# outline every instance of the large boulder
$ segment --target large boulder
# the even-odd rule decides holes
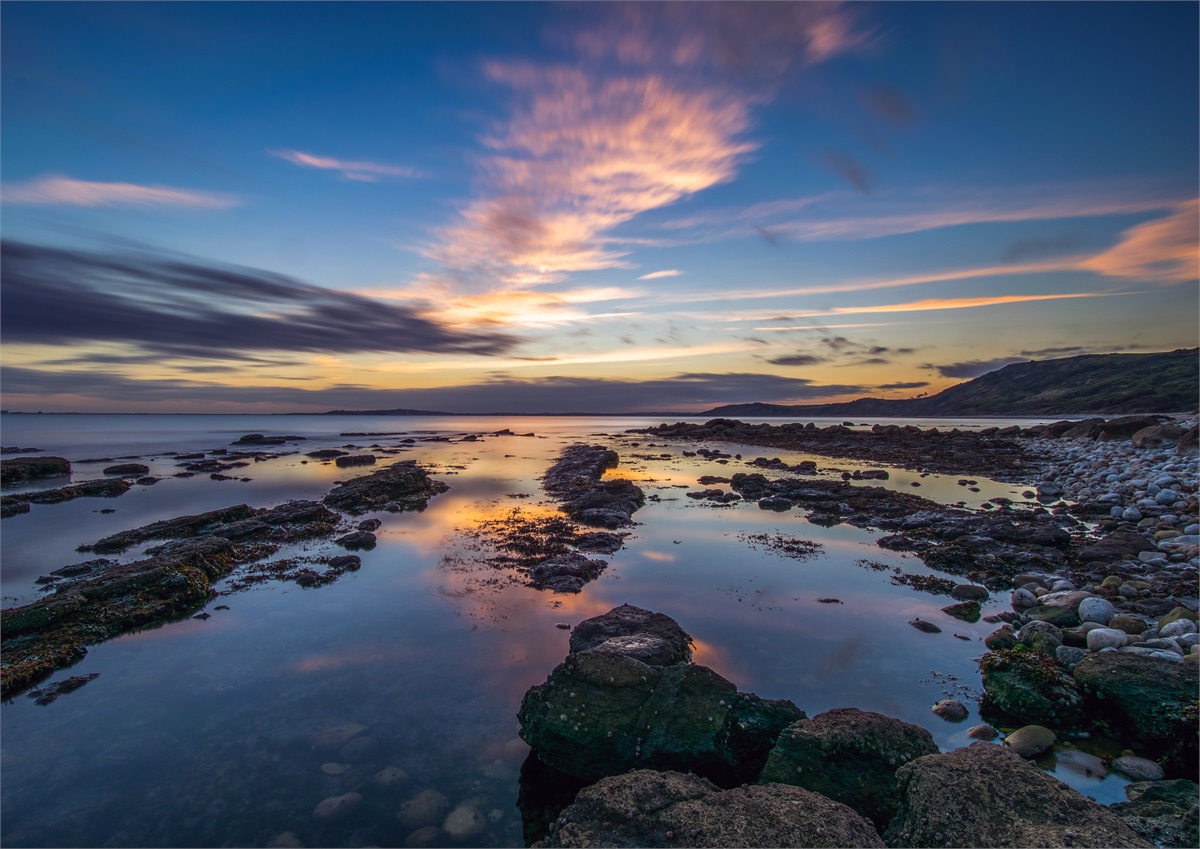
[[[556,847],[884,847],[870,823],[848,807],[798,787],[781,785],[747,786],[723,791],[700,776],[638,769],[627,774],[606,778],[582,790],[551,828],[549,836],[535,846]]]
[[[1074,678],[1088,700],[1088,709],[1107,721],[1128,741],[1145,753],[1160,759],[1169,777],[1194,778],[1197,774],[1198,684],[1200,680],[1197,664],[1115,652],[1099,652],[1083,658],[1075,667]]]
[[[1008,846],[1037,847],[1152,847],[1105,807],[1071,789],[1017,755],[994,744],[979,742],[951,752],[922,757],[898,769],[897,776],[902,797],[899,812],[884,834],[887,845],[895,847],[985,847]]]
[[[736,686],[708,668],[688,663],[690,637],[672,619],[627,605],[578,626],[569,657],[552,672],[546,682],[527,691],[518,714],[522,735],[546,765],[588,782],[636,768],[692,770],[727,787],[756,779],[781,731],[806,715],[787,700],[766,700],[736,691]]]
[[[781,734],[759,779],[759,784],[776,783],[800,786],[847,805],[870,819],[882,831],[899,806],[895,774],[898,767],[916,758],[938,752],[938,747],[927,730],[894,718],[853,708],[829,710],[811,719],[798,721]]]
[[[1111,805],[1110,809],[1144,839],[1163,847],[1200,847],[1200,788],[1195,781],[1183,779],[1137,782],[1126,786],[1125,793],[1129,801]]]
[[[981,711],[985,718],[1010,722],[1016,725],[1035,724],[1056,728],[1076,725],[1082,718],[1083,698],[1071,677],[1063,672],[1054,660],[1038,652],[1010,650],[988,652],[980,661],[984,694]]]

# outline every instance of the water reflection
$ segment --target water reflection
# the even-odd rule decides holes
[[[683,496],[704,475],[728,476],[749,466],[682,456],[695,445],[629,447],[628,420],[452,420],[429,423],[300,417],[270,421],[199,417],[144,417],[123,431],[112,416],[99,434],[45,416],[43,434],[6,434],[6,442],[36,445],[72,458],[133,454],[142,438],[153,474],[172,475],[176,461],[161,452],[216,448],[249,431],[308,434],[302,452],[352,443],[404,450],[379,460],[416,459],[452,486],[419,514],[368,514],[382,520],[376,549],[362,553],[362,568],[321,589],[273,583],[220,599],[227,607],[205,621],[189,619],[96,645],[68,674],[101,673],[84,688],[42,708],[23,696],[2,708],[4,845],[265,845],[289,831],[306,845],[402,845],[411,831],[396,818],[402,804],[428,788],[481,810],[488,824],[473,846],[522,845],[530,819],[517,810],[518,771],[528,750],[516,737],[519,699],[566,657],[570,626],[625,602],[670,614],[695,638],[695,660],[763,698],[789,698],[810,715],[843,705],[878,711],[927,727],[943,749],[966,745],[965,728],[937,720],[928,707],[946,695],[963,696],[949,676],[978,691],[977,658],[990,625],[953,620],[939,610],[948,601],[888,583],[889,574],[855,566],[863,558],[928,574],[918,560],[875,547],[873,534],[851,526],[810,526],[799,511],[776,515],[745,503],[719,509]],[[578,594],[555,595],[530,589],[520,574],[485,563],[471,542],[480,525],[518,510],[533,517],[555,513],[537,481],[564,445],[579,440],[612,443],[626,459],[616,472],[658,496],[633,516],[638,523],[601,576]],[[291,498],[320,498],[337,481],[362,473],[293,453],[248,467],[249,483],[169,478],[111,501],[81,499],[5,520],[3,587],[7,599],[37,597],[36,576],[83,558],[74,547],[149,521],[244,503],[265,508]],[[970,504],[999,495],[1019,498],[1007,484],[978,480],[978,494],[945,479],[893,470],[885,486]],[[544,437],[484,436],[475,442],[403,442],[406,436],[341,438],[345,431],[493,432],[506,427]],[[746,533],[797,535],[821,544],[819,555],[800,562],[748,545]],[[358,809],[337,822],[313,817],[321,800],[353,791],[364,799]],[[861,467],[803,454],[743,448],[744,459],[777,454],[789,464],[814,459],[823,475]],[[363,728],[335,749],[318,746],[321,733],[349,725]],[[913,616],[939,623],[945,632],[925,635],[906,624]],[[386,786],[375,779],[390,768],[408,776]],[[1082,777],[1107,793],[1123,780]],[[341,551],[323,544],[303,551],[309,556]],[[164,418],[174,432],[150,434]]]

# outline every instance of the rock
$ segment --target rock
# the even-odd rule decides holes
[[[1180,438],[1177,444],[1175,453],[1180,456],[1194,457],[1200,454],[1200,426],[1192,425]]]
[[[587,557],[577,552],[572,551],[550,557],[535,564],[529,570],[530,584],[536,588],[561,593],[577,593],[589,582],[598,577],[607,565],[607,561]]]
[[[344,468],[368,465],[374,465],[377,459],[374,455],[366,454],[364,455],[345,455],[336,457],[334,461],[336,466],[340,468]]]
[[[921,631],[928,633],[939,633],[943,630],[935,624],[918,618],[908,621],[908,624]]]
[[[761,510],[780,512],[786,511],[792,509],[793,504],[790,500],[780,497],[775,496],[761,499],[757,502],[758,506]]]
[[[988,724],[980,724],[968,729],[967,736],[973,739],[987,741],[995,739],[998,735],[998,731],[992,726]]]
[[[1037,597],[1031,591],[1022,587],[1013,591],[1011,599],[1011,605],[1014,610],[1019,612],[1037,606],[1038,602]]]
[[[150,470],[148,466],[141,464],[131,463],[110,466],[103,469],[102,473],[107,475],[140,477],[148,474]]]
[[[1195,775],[1198,760],[1196,727],[1197,721],[1196,695],[1199,681],[1197,664],[1114,652],[1103,652],[1090,655],[1079,662],[1072,674],[1089,701],[1089,710],[1110,722],[1125,740],[1131,740],[1162,763],[1170,777]]]
[[[383,769],[376,773],[372,779],[372,783],[378,786],[388,788],[396,786],[409,781],[409,775],[403,768],[392,766]]]
[[[1017,637],[1012,626],[1007,623],[984,638],[985,646],[990,650],[1013,649],[1017,644]]]
[[[897,767],[914,759],[938,751],[931,734],[923,728],[876,713],[849,708],[831,710],[790,726],[781,733],[758,780],[759,784],[779,783],[802,787],[849,806],[882,829],[898,808],[894,774]]]
[[[1051,846],[1142,847],[1149,846],[1109,810],[1069,788],[1014,753],[994,744],[977,742],[963,749],[916,759],[896,772],[902,797],[901,809],[884,834],[888,846],[939,847]]]
[[[317,805],[313,813],[314,818],[321,821],[335,821],[345,818],[359,808],[363,802],[363,798],[359,793],[352,792],[343,795],[326,798]]]
[[[942,719],[953,722],[959,722],[967,718],[969,711],[963,703],[957,700],[951,699],[946,699],[938,702],[933,705],[931,710]]]
[[[332,762],[322,764],[321,770],[324,774],[333,776],[345,774],[349,769],[346,764]]]
[[[348,452],[336,449],[321,449],[310,452],[307,452],[305,456],[318,459],[332,459],[338,457],[347,456]]]
[[[1083,698],[1072,678],[1061,671],[1054,660],[1037,653],[1001,650],[986,654],[980,661],[984,691],[981,713],[1012,721],[1016,724],[1037,724],[1053,728],[1069,727],[1082,719]]]
[[[378,519],[368,519],[361,522],[356,526],[357,530],[365,532],[373,532],[382,526],[382,521]]]
[[[370,550],[375,548],[377,543],[377,538],[373,533],[361,531],[356,531],[338,538],[335,541],[336,544],[348,550]]]
[[[572,651],[542,685],[529,688],[520,707],[521,736],[547,765],[588,782],[637,767],[690,770],[726,785],[753,780],[760,772],[781,730],[805,715],[787,700],[766,700],[738,692],[734,685],[708,668],[678,661],[687,636],[670,618],[627,606],[605,614],[600,623],[581,622],[571,635]],[[643,662],[642,657],[655,661],[671,661],[666,665]],[[648,631],[637,631],[643,621]]]
[[[1025,610],[1022,614],[1022,619],[1027,622],[1034,621],[1046,622],[1054,625],[1059,628],[1079,626],[1080,620],[1075,610],[1069,607],[1042,604]]]
[[[600,647],[614,638],[636,637],[638,642],[620,642],[617,652],[654,666],[663,666],[690,662],[692,639],[671,617],[628,605],[622,605],[604,614],[580,622],[571,634],[569,645],[571,654]]]
[[[1087,646],[1090,651],[1097,652],[1105,648],[1118,648],[1126,644],[1128,636],[1125,632],[1116,629],[1106,628],[1099,628],[1088,631],[1086,638]]]
[[[1054,733],[1045,727],[1038,725],[1026,725],[1014,731],[1004,739],[1003,745],[1023,758],[1033,758],[1048,750],[1053,746],[1057,739]]]
[[[645,495],[641,489],[628,480],[601,480],[604,470],[618,466],[619,458],[616,452],[599,445],[574,444],[565,449],[543,478],[543,489],[561,504],[562,511],[574,520],[586,525],[603,527],[612,530],[633,525],[631,515],[645,503]]]
[[[1066,770],[1087,777],[1103,779],[1109,772],[1102,759],[1094,755],[1075,749],[1063,749],[1055,752],[1055,762],[1058,770]]]
[[[443,823],[442,828],[452,842],[463,843],[481,834],[487,826],[487,818],[477,806],[465,803],[459,805],[450,812]]]
[[[415,830],[423,827],[440,824],[449,810],[449,801],[443,794],[433,789],[426,789],[401,805],[398,816],[401,823],[406,828]]]
[[[1063,642],[1062,633],[1059,628],[1047,622],[1034,620],[1024,625],[1016,634],[1017,641],[1034,650],[1053,657],[1057,649]]]
[[[66,476],[71,473],[71,464],[65,458],[59,457],[43,456],[45,457],[24,457],[0,460],[0,483],[8,484],[43,478]]]
[[[1085,648],[1063,645],[1056,649],[1054,655],[1058,662],[1070,670],[1084,657],[1089,653]]]
[[[1079,619],[1084,622],[1095,622],[1101,625],[1108,626],[1116,615],[1116,611],[1112,603],[1104,599],[1096,597],[1090,597],[1085,599],[1080,603],[1077,611]]]
[[[1197,632],[1197,623],[1187,618],[1181,617],[1163,624],[1161,620],[1157,629],[1161,637],[1174,637]]]
[[[1161,766],[1154,761],[1144,758],[1133,756],[1121,756],[1113,760],[1111,764],[1112,769],[1126,776],[1135,781],[1159,781],[1163,779],[1164,772]]]
[[[701,777],[679,773],[639,770],[605,779],[583,789],[552,827],[543,847],[654,846],[665,847],[880,847],[884,845],[868,821],[844,805],[798,787],[774,784],[742,787],[723,791]]]
[[[942,608],[942,611],[953,617],[961,619],[968,622],[978,622],[981,612],[980,606],[978,601],[970,600]]]
[[[323,502],[331,507],[354,515],[377,510],[396,512],[404,510],[423,510],[431,496],[447,491],[449,487],[444,483],[432,480],[424,470],[415,464],[414,460],[401,461],[367,475],[339,484],[324,497]]]
[[[1129,615],[1120,614],[1113,617],[1108,624],[1110,628],[1120,630],[1127,634],[1140,634],[1146,630],[1147,624],[1144,620],[1138,617]]]
[[[1184,779],[1166,781],[1140,782],[1127,785],[1124,792],[1130,801],[1111,805],[1110,809],[1144,839],[1163,847],[1194,847],[1200,845],[1200,807],[1197,802],[1200,790],[1196,782]]]
[[[406,836],[404,843],[405,847],[432,847],[443,841],[444,834],[441,828],[437,826],[426,826],[413,831]]]
[[[1175,425],[1169,424],[1161,424],[1146,427],[1134,433],[1131,438],[1133,446],[1138,449],[1166,448],[1164,447],[1177,448],[1185,433],[1182,429]]]
[[[989,592],[985,587],[969,584],[960,584],[955,586],[951,593],[952,597],[959,600],[974,600],[979,601],[989,598]]]

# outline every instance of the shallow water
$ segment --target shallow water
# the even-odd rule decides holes
[[[420,513],[380,514],[379,546],[362,555],[363,568],[317,590],[274,582],[215,600],[206,621],[187,619],[94,646],[84,660],[50,680],[97,671],[101,677],[45,707],[21,696],[0,710],[3,729],[0,839],[10,846],[96,845],[161,846],[264,845],[285,831],[306,845],[402,845],[408,831],[395,817],[401,803],[427,787],[480,807],[490,822],[470,845],[523,845],[516,772],[528,750],[517,738],[516,712],[525,689],[541,682],[567,652],[569,632],[560,628],[626,603],[668,613],[696,639],[695,659],[763,698],[789,698],[810,715],[842,705],[877,711],[926,727],[943,750],[965,745],[980,687],[975,662],[993,625],[960,623],[939,611],[950,600],[889,583],[889,573],[855,565],[863,559],[932,575],[918,560],[875,547],[877,534],[848,526],[811,526],[799,511],[771,514],[749,503],[721,509],[683,496],[703,474],[726,476],[747,466],[681,455],[697,447],[623,433],[657,421],[627,419],[443,417],[3,416],[3,444],[45,449],[76,462],[75,481],[98,477],[103,465],[78,465],[78,460],[135,455],[165,479],[113,499],[80,499],[4,520],[2,589],[6,606],[37,598],[36,576],[88,557],[73,550],[108,534],[160,519],[242,503],[264,508],[292,498],[320,498],[336,481],[371,472],[307,459],[302,452],[351,444],[401,450],[379,460],[414,459],[452,487]],[[628,477],[658,498],[634,515],[638,524],[601,577],[577,595],[557,595],[526,588],[515,573],[482,563],[472,533],[487,518],[553,512],[537,481],[565,445],[582,440],[613,446],[623,461],[610,475]],[[251,482],[172,478],[176,461],[165,455],[223,447],[245,432],[305,435],[307,441],[264,449],[286,454],[237,471]],[[978,479],[978,494],[946,478],[892,469],[887,486],[970,507],[1000,494],[1020,502],[1024,487]],[[799,562],[753,544],[747,534],[789,534],[821,543],[816,556]],[[364,805],[341,822],[321,824],[312,815],[318,801],[354,790],[362,792]],[[728,453],[816,461],[822,476],[870,466],[793,452],[721,446]],[[1107,803],[1124,797],[1120,778],[1098,781],[1059,770],[1059,777]],[[963,724],[944,723],[928,707],[947,695],[960,698],[974,710]],[[319,732],[346,723],[365,726],[346,746],[313,747]],[[477,442],[400,441],[504,429],[536,436],[484,436]],[[402,768],[410,778],[388,789],[369,779],[389,765]],[[944,632],[926,635],[906,624],[913,616],[939,623]],[[319,542],[296,552],[309,556],[341,550]],[[349,767],[337,776],[321,771],[332,762]],[[342,438],[349,431],[398,435]]]

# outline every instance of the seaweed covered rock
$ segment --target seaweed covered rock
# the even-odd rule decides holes
[[[1144,781],[1126,785],[1125,792],[1129,801],[1111,805],[1110,809],[1144,839],[1159,846],[1189,849],[1200,845],[1200,786],[1195,781],[1184,779],[1162,781]]]
[[[1197,774],[1198,677],[1196,664],[1114,652],[1098,652],[1083,658],[1075,667],[1074,678],[1087,698],[1089,711],[1105,719],[1122,735],[1122,739],[1135,743],[1149,755],[1160,759],[1169,777],[1191,778]]]
[[[619,458],[616,452],[598,445],[587,445],[580,443],[566,448],[543,478],[543,489],[560,503],[562,511],[571,518],[585,525],[603,527],[611,530],[632,525],[632,516],[645,502],[645,495],[639,487],[627,480],[601,480],[604,470],[617,466]]]
[[[1056,728],[1074,725],[1082,719],[1083,698],[1072,678],[1061,670],[1056,661],[1036,651],[999,650],[986,654],[980,661],[984,691],[981,713],[989,720],[1006,720],[1016,725],[1035,724]]]
[[[690,638],[671,618],[625,605],[603,616],[580,624],[571,652],[542,685],[531,688],[524,697],[518,716],[523,737],[549,767],[588,781],[642,767],[691,771],[727,786],[756,779],[781,730],[805,715],[788,701],[764,699],[738,692],[736,686],[710,669],[688,663]]]
[[[41,456],[39,457],[22,457],[0,460],[0,483],[8,484],[43,478],[64,476],[71,474],[71,463],[64,458],[53,456]]]
[[[602,780],[584,789],[553,825],[549,837],[536,845],[548,847],[743,847],[764,846],[787,847],[880,847],[884,845],[868,821],[846,806],[798,787],[781,785],[750,786],[723,791],[701,777],[674,772],[659,772],[642,769]]]
[[[131,488],[130,482],[121,477],[80,482],[59,488],[11,494],[0,495],[0,516],[6,516],[29,512],[29,504],[55,504],[81,497],[100,497],[109,498],[121,496]]]
[[[426,471],[411,460],[401,461],[367,475],[341,483],[324,497],[323,502],[331,508],[355,515],[376,510],[395,512],[424,509],[431,497],[450,489],[445,483],[431,479]]]
[[[931,734],[921,727],[876,713],[850,708],[829,710],[813,718],[796,722],[782,732],[759,779],[759,784],[776,783],[800,786],[847,805],[868,818],[882,831],[900,806],[895,773],[898,767],[916,758],[939,752]]]
[[[900,810],[884,834],[886,844],[895,847],[985,847],[1008,846],[1039,847],[1152,847],[1108,809],[1087,798],[1011,752],[990,743],[976,742],[965,748],[917,759],[897,770],[901,799]]]

